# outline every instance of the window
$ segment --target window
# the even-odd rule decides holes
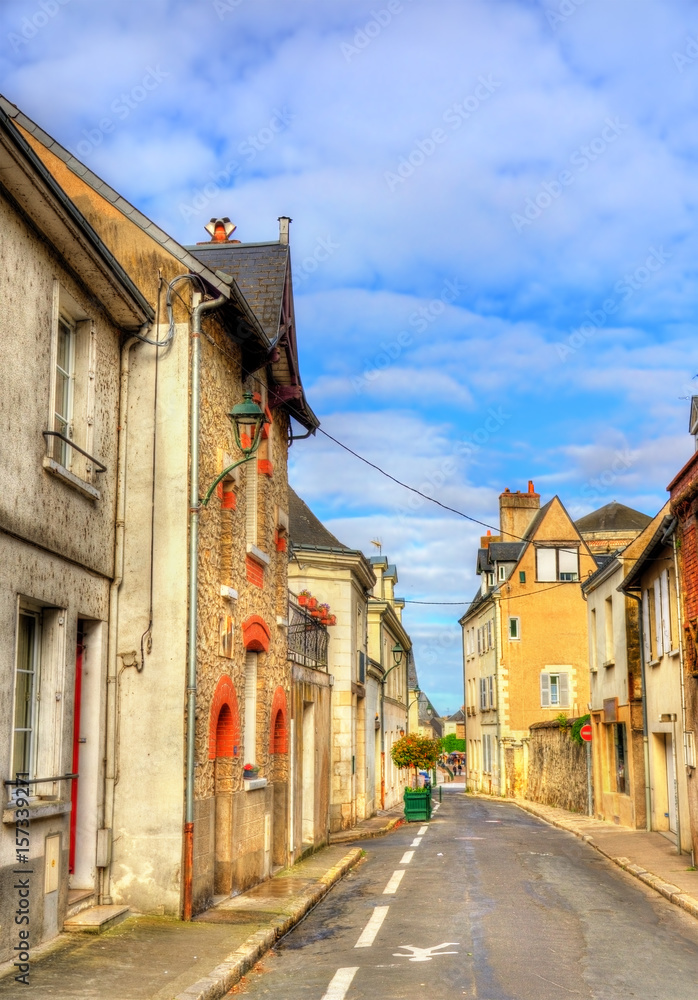
[[[498,568],[498,578],[500,582],[505,581],[507,577],[506,567],[501,565]]]
[[[623,794],[629,794],[626,770],[627,752],[627,745],[626,728],[624,723],[613,723],[613,729],[615,760],[616,782],[616,791]]]
[[[494,676],[490,675],[487,679],[488,695],[488,708],[495,708],[494,683]]]
[[[541,707],[569,707],[570,702],[569,693],[569,672],[553,672],[543,671],[540,676],[541,700]]]
[[[484,773],[491,773],[492,769],[492,735],[483,735],[482,748],[483,752],[482,754],[483,760],[482,769]]]
[[[56,351],[55,381],[53,430],[68,438],[73,438],[73,404],[74,396],[76,324],[65,315],[59,315]],[[73,449],[58,437],[52,438],[54,459],[66,468],[70,468]]]
[[[488,587],[494,587],[495,585],[495,575],[492,571],[487,574]]]
[[[537,582],[574,581],[579,580],[578,563],[578,552],[576,548],[566,548],[538,547],[536,551]]]
[[[684,758],[686,767],[695,768],[696,764],[694,731],[684,731]]]
[[[480,698],[480,710],[485,712],[488,708],[488,693],[487,678],[479,678]]]
[[[47,450],[43,466],[96,500],[100,492],[92,485],[95,473],[104,470],[96,458],[90,458],[94,451],[96,338],[94,325],[74,299],[56,282],[54,286],[54,305],[52,339],[51,386],[48,421]]]
[[[509,625],[509,640],[520,640],[520,617],[509,617],[508,621]]]
[[[527,583],[526,582],[526,572],[524,571],[519,571],[519,582],[523,584]]]
[[[672,629],[669,590],[669,577],[666,569],[654,581],[652,587],[644,592],[643,599],[643,624],[645,653],[651,663],[656,663],[664,654],[671,652],[672,636]]]
[[[18,618],[16,664],[14,724],[12,770],[13,774],[24,773],[34,776],[34,762],[36,747],[36,732],[37,700],[39,672],[40,628],[40,614],[21,609]]]

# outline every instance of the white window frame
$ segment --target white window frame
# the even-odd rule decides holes
[[[38,708],[41,674],[41,648],[42,624],[40,612],[20,605],[17,616],[17,631],[15,649],[14,688],[12,726],[11,769],[12,779],[19,772],[28,774],[30,778],[36,777],[35,765],[37,749]],[[31,653],[31,670],[25,671],[19,665],[20,620],[23,616],[34,621],[33,645]],[[17,727],[19,704],[19,673],[27,673],[31,675],[30,705],[28,726]],[[28,761],[19,762],[16,758],[16,732],[29,732]]]
[[[508,637],[510,641],[520,641],[521,637],[520,618],[519,616],[509,616],[508,621]],[[514,630],[516,634],[512,634],[512,626],[515,622]]]
[[[506,570],[506,566],[502,565],[498,565],[498,581],[502,582],[506,581],[507,577]]]
[[[536,547],[536,582],[579,582],[579,548],[572,546],[564,545],[556,546],[542,545]],[[562,573],[560,569],[560,552],[569,553],[574,553],[576,560],[576,571],[573,573],[566,571]],[[554,553],[554,570],[551,564],[549,553]],[[544,575],[541,575],[541,564],[544,560],[548,563],[548,567],[542,567]]]
[[[541,708],[569,708],[571,704],[571,668],[546,667],[540,674]],[[557,689],[557,700],[553,700],[553,678],[555,678],[555,685]]]

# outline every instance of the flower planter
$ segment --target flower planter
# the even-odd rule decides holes
[[[317,608],[317,598],[311,597],[307,601],[307,606],[311,611]]]
[[[426,820],[430,820],[432,811],[431,804],[431,789],[425,790],[407,789],[404,792],[404,812],[407,822],[422,822]]]
[[[303,607],[307,606],[309,599],[309,597],[305,595],[299,595],[298,597],[298,601],[299,605]]]
[[[255,768],[254,770],[243,770],[243,780],[249,780],[256,779],[259,775],[259,768]]]

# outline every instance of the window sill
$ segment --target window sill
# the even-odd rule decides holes
[[[45,455],[42,462],[44,469],[90,499],[97,500],[101,499],[101,495],[100,491],[85,481],[81,479],[51,458]]]
[[[670,657],[675,657],[679,655],[680,651],[679,649],[674,649],[669,651],[667,655]]]
[[[261,550],[256,546],[251,543],[247,545],[247,555],[256,562],[263,566],[268,567],[271,562],[270,556]]]
[[[610,668],[615,666],[615,661],[614,659],[610,659],[608,660],[603,662],[602,664],[603,668]]]
[[[30,823],[43,818],[48,818],[69,813],[71,809],[71,802],[53,800],[51,801],[29,801],[28,809],[30,814],[28,818]],[[2,816],[2,824],[11,825],[15,823],[15,812],[18,807],[13,804],[8,804],[3,811]]]
[[[654,659],[649,662],[648,666],[653,667],[660,665],[661,661],[660,659]]]
[[[254,779],[243,779],[243,786],[245,791],[247,792],[258,789],[264,788],[268,784],[268,780],[265,778],[258,778]]]

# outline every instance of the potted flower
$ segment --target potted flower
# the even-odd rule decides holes
[[[398,768],[413,767],[415,788],[405,788],[404,797],[405,818],[409,821],[423,821],[431,818],[431,787],[417,788],[417,771],[434,768],[441,752],[441,740],[421,736],[411,732],[397,740],[390,749],[392,760]]]
[[[307,606],[309,599],[311,598],[311,594],[309,590],[305,589],[298,594],[298,599],[299,605],[304,607]]]
[[[322,623],[326,625],[327,626],[332,626],[336,625],[336,615],[333,614],[328,616],[327,620]]]
[[[329,618],[330,610],[330,605],[327,603],[320,603],[317,609],[320,613],[320,618],[323,625],[327,625],[327,619]]]
[[[310,596],[307,602],[308,609],[312,612],[313,610],[317,608],[317,598]]]
[[[243,768],[243,779],[249,780],[256,778],[259,772],[259,767],[250,763],[246,763]]]

